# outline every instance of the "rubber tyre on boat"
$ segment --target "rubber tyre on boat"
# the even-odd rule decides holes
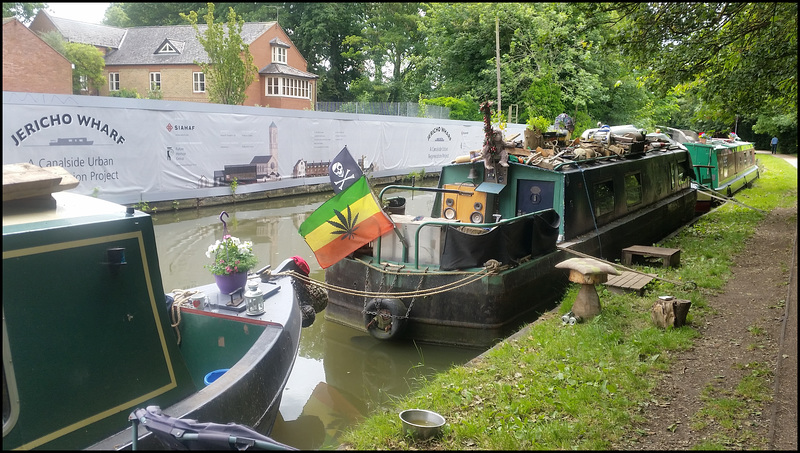
[[[382,340],[388,340],[398,338],[406,323],[406,308],[403,302],[398,299],[379,298],[370,300],[365,307],[364,316],[364,325],[367,330],[374,338]],[[370,324],[376,316],[376,313],[382,309],[388,309],[391,315],[392,321],[389,332]]]

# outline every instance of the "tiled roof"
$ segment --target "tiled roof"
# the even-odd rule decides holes
[[[126,29],[77,21],[76,20],[59,18],[47,15],[64,39],[70,42],[83,43],[101,47],[118,48],[125,37]],[[40,13],[48,14],[43,9]]]
[[[284,64],[275,63],[271,63],[259,70],[259,74],[275,74],[291,76],[300,78],[317,79],[319,76],[288,66]]]
[[[182,25],[180,26],[168,26],[136,27],[127,29],[124,45],[117,50],[107,54],[105,58],[106,65],[189,64],[196,62],[209,62],[207,54],[196,38],[196,33],[191,25]],[[241,34],[243,41],[247,44],[251,43],[275,24],[275,22],[244,23]],[[165,40],[169,40],[181,53],[156,54],[163,44]],[[201,34],[207,30],[207,25],[198,23],[198,29]]]

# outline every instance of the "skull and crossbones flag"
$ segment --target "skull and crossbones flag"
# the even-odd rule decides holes
[[[345,146],[334,159],[330,162],[328,172],[335,195],[346,189],[361,177],[363,173],[357,162],[354,160],[346,146]]]

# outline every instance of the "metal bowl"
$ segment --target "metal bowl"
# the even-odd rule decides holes
[[[403,426],[404,433],[408,434],[417,439],[426,439],[440,435],[442,427],[445,423],[445,418],[436,412],[420,409],[410,409],[402,411],[399,415]]]

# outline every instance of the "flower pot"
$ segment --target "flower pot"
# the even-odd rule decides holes
[[[215,280],[218,288],[222,294],[230,294],[244,287],[247,281],[247,272],[238,272],[240,273],[235,273],[223,275],[215,275]]]

